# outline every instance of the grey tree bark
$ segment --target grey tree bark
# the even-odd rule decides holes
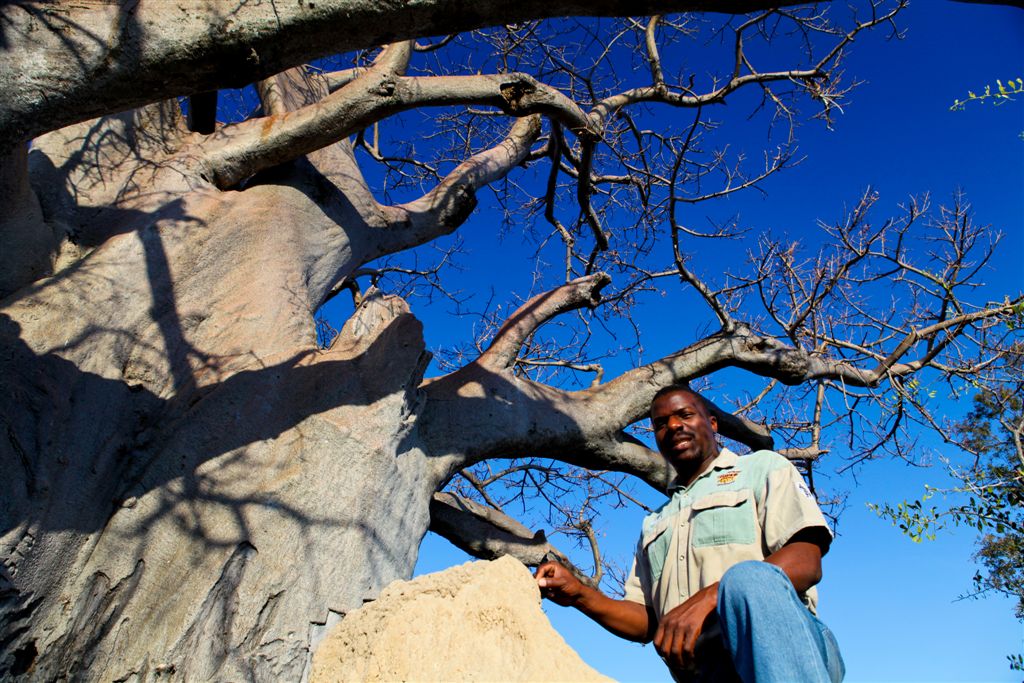
[[[314,153],[237,191],[222,193],[203,178],[206,164],[193,162],[207,140],[186,131],[174,101],[66,128],[34,142],[30,174],[45,215],[34,227],[60,226],[70,234],[55,274],[17,289],[3,303],[3,493],[3,670],[40,679],[149,680],[166,676],[183,679],[301,680],[318,626],[371,598],[389,581],[409,576],[428,523],[430,498],[441,482],[415,431],[423,400],[418,391],[428,359],[419,326],[402,300],[370,292],[329,351],[317,351],[311,314],[338,280],[381,253],[414,245],[456,227],[472,207],[474,189],[521,160],[539,129],[536,117],[515,124],[507,140],[455,169],[442,189],[409,206],[383,207],[371,199],[346,142]],[[296,108],[316,94],[288,87],[289,74],[280,77]]]
[[[519,73],[432,78],[406,76],[412,43],[396,41],[338,87],[292,66],[324,54],[422,35],[577,12],[600,15],[669,9],[749,10],[778,3],[643,2],[390,3],[313,3],[9,3],[0,10],[0,131],[5,151],[0,163],[0,296],[0,661],[0,676],[36,680],[302,680],[323,627],[373,597],[391,580],[410,577],[421,539],[430,525],[483,555],[511,552],[534,562],[552,546],[491,509],[437,494],[458,471],[475,462],[530,453],[589,468],[628,472],[659,488],[667,484],[667,467],[625,429],[641,418],[657,388],[736,365],[788,384],[834,379],[864,388],[917,371],[921,343],[1010,311],[1015,301],[907,334],[914,339],[866,369],[728,320],[721,331],[603,385],[572,392],[527,379],[513,371],[522,346],[541,324],[570,311],[596,306],[610,279],[597,271],[538,296],[514,313],[481,357],[447,376],[423,379],[429,359],[419,324],[402,299],[371,289],[328,350],[317,349],[313,313],[364,264],[456,231],[476,206],[476,193],[537,155],[545,117],[593,144],[611,113],[633,102],[659,101],[691,108],[713,103],[748,83],[821,78],[823,67],[734,78],[706,95],[670,93],[663,82],[584,110],[566,96]],[[490,105],[510,117],[505,138],[464,160],[417,200],[395,205],[378,203],[363,177],[349,136],[398,111],[442,104]],[[262,114],[237,124],[191,131],[174,98],[261,79]],[[773,443],[765,428],[720,409],[724,432],[757,447]]]

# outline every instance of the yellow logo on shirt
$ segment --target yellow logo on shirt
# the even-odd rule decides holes
[[[717,485],[726,485],[733,482],[739,475],[739,471],[731,471],[718,475],[717,480]]]

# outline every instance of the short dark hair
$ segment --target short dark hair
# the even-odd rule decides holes
[[[677,383],[668,385],[658,390],[652,398],[651,405],[659,398],[665,395],[675,393],[686,393],[696,398],[699,404],[705,413],[705,417],[711,417],[714,413],[711,404],[703,396],[686,384]]]

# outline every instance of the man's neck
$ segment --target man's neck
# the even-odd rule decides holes
[[[720,454],[720,450],[716,449],[704,458],[700,463],[696,464],[691,468],[684,470],[677,469],[677,480],[681,483],[682,488],[686,488],[693,484],[701,475],[709,469],[714,461]]]

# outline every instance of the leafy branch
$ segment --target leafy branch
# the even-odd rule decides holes
[[[986,85],[983,93],[979,95],[969,90],[966,100],[957,99],[950,108],[951,112],[964,110],[967,103],[971,101],[979,101],[991,100],[994,105],[998,106],[1014,100],[1013,95],[1024,94],[1024,79],[1018,77],[1014,79],[1010,78],[1005,86],[998,78],[994,92],[990,85]]]

